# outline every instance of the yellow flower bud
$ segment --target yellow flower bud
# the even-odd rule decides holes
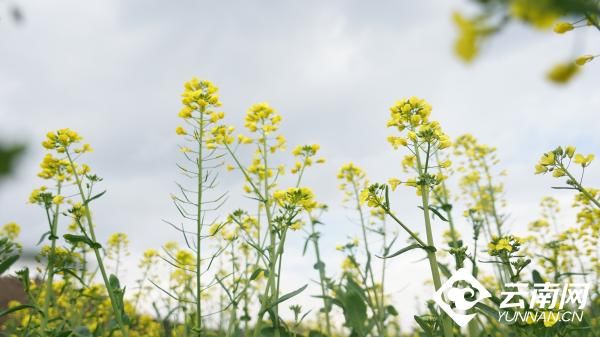
[[[574,29],[574,27],[571,23],[565,22],[558,22],[554,27],[554,32],[558,33],[559,34],[563,34]]]

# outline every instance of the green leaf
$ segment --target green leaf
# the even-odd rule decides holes
[[[392,315],[393,316],[398,316],[398,312],[394,306],[392,305],[387,305],[385,308],[388,314]]]
[[[417,316],[415,314],[414,318],[417,323],[423,330],[428,337],[433,337],[433,329],[430,323],[422,318],[423,317]]]
[[[439,268],[442,273],[446,278],[450,278],[452,275],[452,274],[449,268],[444,264],[438,262],[438,264]]]
[[[276,329],[273,327],[266,327],[261,329],[261,336],[266,337],[274,337],[275,335],[275,331]],[[280,327],[277,329],[279,333],[279,336],[281,337],[288,337],[290,336],[287,330],[282,327]]]
[[[36,246],[41,244],[51,233],[50,231],[46,231],[48,232],[43,233],[36,245]]]
[[[540,273],[536,270],[533,270],[532,275],[533,283],[545,283],[544,279],[543,278]]]
[[[305,255],[308,248],[308,245],[311,240],[311,237],[313,236],[310,236],[306,238],[303,248],[302,254],[303,256]]]
[[[88,199],[84,202],[84,206],[89,204],[92,201],[99,198],[105,194],[106,192],[106,190],[93,196]]]
[[[324,270],[325,266],[325,264],[322,261],[315,263],[313,266],[314,269],[320,271],[320,270]]]
[[[0,262],[0,275],[1,275],[7,270],[18,260],[20,256],[18,255],[13,255],[9,257]]]
[[[260,268],[254,270],[250,277],[250,280],[254,280],[259,276],[261,272],[265,272],[265,277],[267,273],[268,272],[264,269]]]
[[[401,249],[389,255],[385,256],[377,256],[380,258],[386,259],[390,258],[395,257],[402,254],[414,249],[423,248],[420,244],[417,244],[415,243]]]
[[[359,336],[365,336],[365,324],[367,320],[367,307],[361,295],[355,291],[351,290],[346,293],[344,297],[344,314],[346,323],[350,326],[355,334]]]
[[[3,317],[11,313],[26,309],[33,309],[41,313],[43,312],[38,308],[36,306],[27,304],[22,304],[24,305],[20,305],[12,307],[2,311],[0,311],[0,317]]]
[[[80,337],[91,337],[92,335],[91,331],[86,327],[84,326],[79,326],[81,327],[77,327],[72,331],[73,335]]]
[[[308,335],[308,337],[329,337],[327,336],[318,331],[312,330],[311,330]],[[330,337],[332,336],[328,336]]]
[[[94,242],[89,238],[83,235],[66,234],[62,236],[65,240],[74,245],[79,243],[83,243],[89,246],[90,248],[95,249],[101,249],[102,247],[99,243],[95,242]]]
[[[271,303],[265,308],[262,310],[260,314],[262,314],[271,308],[297,295],[303,291],[307,288],[308,284],[307,284],[302,287],[295,290],[280,297]]]
[[[475,306],[478,310],[490,318],[501,323],[507,324],[511,325],[515,323],[513,320],[513,322],[507,321],[504,319],[500,320],[500,315],[498,311],[487,305],[483,303],[479,302]]]
[[[112,289],[121,289],[120,282],[117,276],[113,274],[112,273],[109,277],[109,283]]]

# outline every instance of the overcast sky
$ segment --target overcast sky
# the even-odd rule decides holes
[[[0,186],[0,223],[15,221],[23,226],[22,240],[31,247],[47,228],[41,210],[25,203],[31,189],[42,183],[36,176],[43,151],[39,144],[47,131],[68,126],[80,132],[96,151],[88,156],[92,168],[106,180],[102,184],[109,192],[94,205],[100,238],[120,230],[129,233],[134,258],[147,247],[158,247],[167,240],[184,240],[160,219],[178,220],[168,195],[176,190],[177,138],[174,133],[183,82],[194,76],[210,79],[219,86],[228,121],[239,125],[249,105],[266,100],[284,116],[282,132],[287,136],[290,146],[318,142],[329,162],[324,166],[308,173],[306,181],[332,209],[325,217],[323,241],[327,266],[334,273],[342,258],[333,246],[360,232],[353,215],[341,207],[341,197],[334,174],[342,164],[351,160],[366,169],[373,182],[399,175],[401,156],[386,144],[388,109],[397,99],[414,95],[428,99],[433,106],[433,118],[440,120],[444,129],[453,137],[468,131],[484,142],[497,147],[502,164],[510,174],[506,177],[509,225],[518,232],[537,216],[540,197],[554,193],[567,207],[571,195],[550,191],[551,178],[533,175],[533,166],[541,153],[561,144],[573,144],[584,152],[599,152],[598,121],[600,65],[593,63],[568,87],[558,87],[543,80],[545,71],[555,63],[585,52],[597,54],[600,47],[595,31],[560,36],[530,30],[516,24],[488,43],[478,61],[467,67],[452,55],[452,41],[456,34],[451,21],[452,10],[466,7],[464,1],[278,1],[111,1],[90,2],[72,1],[19,1],[27,21],[18,26],[0,20],[0,140],[28,142],[28,151],[15,176]],[[398,301],[411,301],[416,294],[426,298],[431,291],[422,284],[429,274],[426,263],[415,263],[421,256],[417,253],[393,261],[389,288]],[[300,232],[292,240],[287,259],[286,289],[305,284],[313,261],[300,256],[303,236]],[[420,225],[416,199],[411,191],[398,194],[397,211],[406,219]],[[242,180],[236,173],[224,175],[221,187],[233,194],[232,203],[245,202],[238,196]],[[404,306],[403,316],[409,321],[416,311]],[[600,174],[590,171],[588,182],[598,181]]]

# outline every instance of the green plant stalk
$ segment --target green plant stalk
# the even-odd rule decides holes
[[[435,247],[432,231],[429,210],[429,187],[421,184],[421,195],[426,231],[427,244],[431,247]],[[436,291],[440,289],[442,284],[440,274],[438,262],[434,251],[428,250],[427,255],[429,262],[435,289]],[[420,176],[426,175],[427,171],[431,145],[429,142],[426,157],[427,155],[425,167],[422,167],[420,156],[419,146],[415,143],[415,153],[417,169]],[[444,313],[440,313],[442,329],[444,337],[453,337],[452,325],[448,318]]]
[[[331,329],[330,310],[328,303],[326,299],[327,293],[325,282],[326,281],[326,277],[323,263],[321,259],[320,250],[318,242],[318,238],[317,233],[315,228],[315,224],[312,220],[311,225],[312,233],[311,233],[313,245],[315,250],[315,254],[317,262],[319,274],[319,281],[323,298],[323,303],[324,307],[326,328],[327,336],[332,337]]]
[[[456,232],[455,226],[452,215],[452,210],[444,209],[449,225],[453,244],[457,244],[458,238]],[[448,188],[443,180],[440,185],[441,185],[441,201],[446,205],[450,205],[449,200],[449,195]],[[442,170],[440,166],[440,161],[438,152],[435,152],[436,160],[438,164],[438,172],[442,174]]]
[[[271,215],[268,174],[268,163],[267,140],[265,131],[263,129],[262,136],[262,149],[263,155],[264,177],[264,194],[265,212],[267,219],[271,252],[272,252],[271,259],[271,265],[270,267],[272,275],[278,279],[271,281],[271,290],[270,301],[277,300],[279,292],[279,283],[280,275],[275,273],[275,269],[277,268],[278,252],[275,251],[275,247],[277,243]],[[278,304],[276,304],[273,309],[275,320],[275,337],[279,337]],[[281,255],[283,251],[283,247],[282,245],[285,240],[285,235],[286,231],[285,230],[280,239]]]
[[[123,337],[128,337],[128,330],[123,321],[121,309],[118,305],[114,291],[109,281],[103,261],[98,248],[92,247],[106,288],[108,293],[112,308],[114,312],[117,323],[122,333]],[[82,187],[82,183],[73,161],[67,148],[64,149],[73,172],[82,202],[85,205],[87,201]],[[86,205],[85,213],[90,235],[93,242],[97,242],[91,216],[91,212],[88,205]]]
[[[588,199],[597,207],[600,208],[600,201],[596,200],[578,181],[564,166],[561,162],[559,167],[563,170],[573,183],[578,191],[580,192]]]
[[[197,218],[196,239],[197,243],[196,260],[196,327],[198,336],[201,336],[202,320],[202,312],[201,289],[202,289],[201,278],[202,273],[201,268],[201,256],[202,224],[202,216],[203,208],[202,210],[203,194],[203,162],[202,157],[203,151],[204,129],[204,113],[203,109],[200,109],[199,127],[198,134],[198,150],[197,167],[198,171],[197,190]]]
[[[45,299],[43,305],[43,314],[41,325],[43,335],[46,335],[48,320],[48,313],[51,301],[53,303],[53,289],[54,267],[54,261],[56,253],[56,245],[58,220],[60,205],[56,204],[52,218],[50,218],[49,209],[45,207],[47,217],[50,227],[51,249],[48,258],[48,273],[46,281],[46,288]],[[59,195],[61,191],[61,183],[57,182],[57,195]]]
[[[487,188],[490,195],[491,201],[491,207],[492,215],[496,224],[498,235],[502,237],[502,225],[503,223],[499,216],[497,212],[496,205],[496,200],[495,195],[494,188],[492,184],[492,177],[489,171],[489,168],[487,164],[484,159],[483,165],[487,180]]]
[[[364,275],[371,279],[371,284],[374,291],[374,300],[371,308],[373,312],[375,318],[376,316],[375,324],[377,328],[379,336],[383,336],[383,321],[379,320],[382,317],[379,311],[380,307],[379,298],[376,293],[376,285],[373,271],[371,265],[371,254],[367,238],[365,218],[360,202],[360,193],[359,193],[356,181],[352,178],[352,183],[354,195],[356,200],[356,208],[359,214],[360,220],[363,239],[365,247],[365,252],[367,256],[367,260],[366,271],[367,275]],[[367,294],[371,293],[367,290]]]
[[[267,221],[268,231],[271,232],[270,213],[268,206],[268,201],[254,183],[248,173],[242,165],[227,143],[225,141],[224,146],[236,164],[243,174],[246,180],[250,185],[254,193],[258,196],[259,202],[265,206],[265,210],[267,214]],[[262,327],[262,319],[264,315],[263,310],[267,302],[267,297],[273,281],[274,273],[269,272],[265,289],[262,298],[258,317],[257,318],[254,329],[253,336],[256,337],[260,336],[260,332]],[[270,256],[273,256],[273,246],[271,246],[269,250]],[[270,271],[272,269],[273,261],[268,261],[272,264],[269,267]],[[260,235],[258,241],[260,244]],[[260,217],[259,222],[260,224]]]
[[[384,258],[382,262],[381,276],[380,307],[380,321],[383,323],[385,319],[385,283],[386,275],[387,259]],[[385,250],[387,246],[387,226],[384,218],[382,227],[383,235],[383,246]]]
[[[268,279],[261,305],[260,313],[257,320],[254,332],[255,337],[259,336],[262,325],[262,319],[264,315],[263,311],[265,304],[269,303],[274,299],[276,300],[278,295],[277,282],[275,279],[275,273],[277,266],[277,254],[278,252],[276,239],[271,216],[269,192],[268,171],[268,166],[266,136],[263,130],[262,137],[262,148],[264,172],[264,180],[262,200],[264,205],[267,222],[267,227],[269,239],[269,272]],[[274,310],[275,322],[275,337],[279,337],[278,321],[278,305],[275,305]],[[244,169],[244,174],[257,191]],[[285,230],[280,241],[280,246],[284,241]],[[238,166],[241,166],[237,160]],[[261,197],[261,193],[257,194]]]
[[[227,332],[227,336],[233,336],[235,331],[237,328],[237,301],[234,301],[232,307],[230,314],[229,325]],[[235,256],[234,245],[232,242],[231,247],[231,259],[232,269],[231,278],[234,283],[236,282],[235,277],[236,279],[236,271]],[[233,298],[235,298],[236,296],[237,283],[233,291]]]
[[[399,219],[393,214],[389,208],[384,205],[380,203],[379,205],[386,213],[388,215],[398,224],[400,225],[402,229],[406,231],[421,247],[426,248],[429,246],[421,239],[420,239],[418,235],[412,231]]]

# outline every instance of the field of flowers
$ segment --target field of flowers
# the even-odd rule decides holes
[[[209,80],[194,77],[182,85],[180,123],[172,135],[180,140],[180,161],[176,164],[182,178],[171,197],[180,218],[169,224],[183,238],[143,252],[135,284],[125,284],[119,278],[121,263],[127,255],[129,240],[126,233],[98,237],[93,205],[112,185],[85,162],[95,152],[84,136],[69,128],[48,131],[41,144],[47,153],[40,159],[39,183],[27,200],[47,224],[47,232],[37,234],[40,248],[35,267],[16,268],[23,250],[19,237],[21,229],[15,222],[0,227],[0,274],[3,280],[17,280],[24,294],[0,310],[0,336],[132,336],[265,336],[274,337],[369,336],[470,337],[483,336],[600,336],[600,189],[587,185],[584,172],[593,167],[594,154],[579,152],[575,146],[552,144],[531,169],[531,180],[537,175],[551,175],[556,181],[547,191],[566,190],[572,195],[571,209],[576,215],[567,227],[560,222],[559,202],[550,195],[540,201],[539,219],[529,224],[529,235],[517,236],[508,230],[501,169],[494,144],[482,144],[471,134],[449,136],[435,118],[435,109],[423,98],[412,96],[390,103],[388,123],[374,134],[386,130],[388,143],[403,170],[387,181],[371,181],[359,163],[349,162],[338,169],[337,181],[349,213],[358,218],[361,236],[335,248],[345,257],[338,261],[324,260],[321,251],[322,215],[335,200],[321,200],[302,179],[320,165],[326,165],[319,144],[288,144],[280,129],[286,118],[267,102],[249,106],[241,129],[235,129],[223,111],[218,87]],[[560,35],[579,27],[599,26],[594,14],[586,15],[572,22],[555,22],[564,14],[522,8],[531,1],[515,1],[506,9],[503,1],[481,1],[483,14],[473,20],[454,14],[460,35],[455,45],[457,54],[468,61],[475,57],[482,40],[499,31],[506,21],[494,21],[505,9],[511,18],[551,27]],[[415,327],[401,326],[400,317],[411,313],[395,303],[388,291],[388,260],[403,259],[408,252],[421,254],[430,271],[431,289],[444,304],[426,297],[420,300],[425,311],[413,316]],[[304,256],[314,267],[303,286],[290,292],[282,292],[287,245],[291,236],[305,236]],[[400,188],[414,191],[420,223],[409,223],[392,200]],[[585,54],[548,72],[549,80],[566,83],[596,55]],[[218,182],[228,176],[244,180],[243,191],[223,191]],[[238,193],[253,201],[253,208],[237,209],[228,203],[231,193]],[[318,298],[319,307],[307,308],[297,304],[300,297]],[[319,293],[307,293],[310,280],[317,280]],[[444,235],[436,237],[433,226],[444,226]],[[283,319],[281,308],[290,309],[294,317]],[[342,264],[342,273],[332,272],[330,266]],[[457,224],[468,224],[469,231],[457,231]],[[521,288],[536,289],[531,295]],[[226,215],[223,209],[236,209]]]

